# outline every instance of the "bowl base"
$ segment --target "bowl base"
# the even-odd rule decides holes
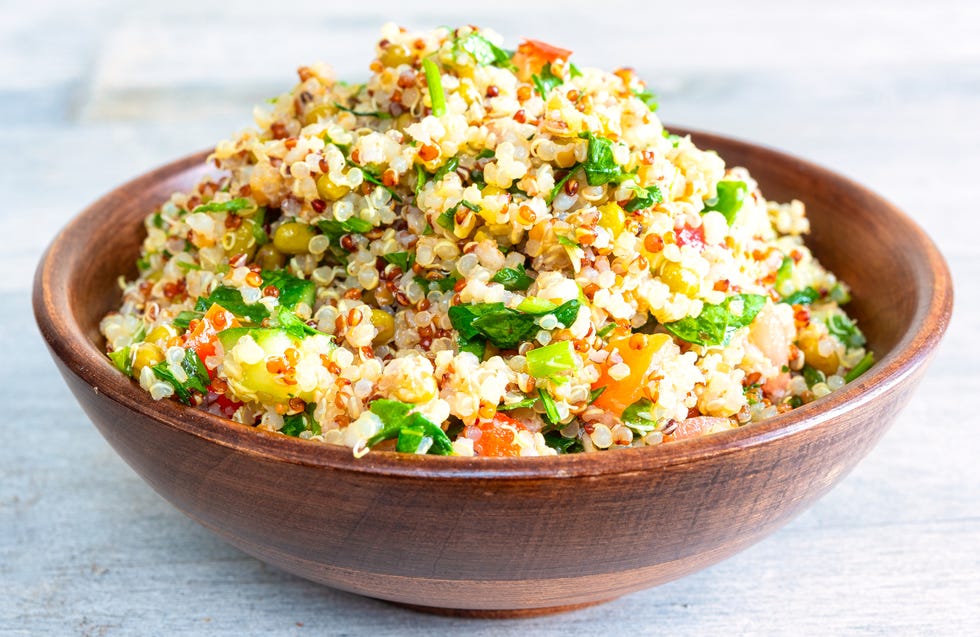
[[[435,607],[391,601],[387,603],[417,612],[443,616],[480,619],[514,619],[527,618],[569,612],[613,601],[616,597],[606,599],[575,604],[535,608],[513,609],[464,609]]]

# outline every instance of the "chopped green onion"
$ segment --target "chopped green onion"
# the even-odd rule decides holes
[[[845,382],[851,382],[868,370],[874,364],[874,356],[873,352],[868,352],[852,369],[845,374],[844,378]]]
[[[537,391],[545,409],[545,418],[550,424],[555,425],[560,424],[561,419],[554,400],[548,392],[538,387]]]
[[[430,57],[423,59],[423,68],[427,83],[432,107],[432,115],[438,117],[445,115],[446,111],[446,105],[439,67]]]
[[[527,371],[536,378],[551,378],[573,369],[577,366],[574,349],[570,341],[562,341],[531,350],[526,353]]]

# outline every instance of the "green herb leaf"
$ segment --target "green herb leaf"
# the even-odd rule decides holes
[[[309,403],[303,412],[283,416],[284,425],[278,432],[293,437],[299,437],[303,432],[308,431],[316,435],[321,433],[321,428],[319,423],[314,417],[315,403]]]
[[[643,398],[627,407],[622,414],[621,419],[624,424],[636,434],[643,436],[657,429],[657,423],[652,414],[652,410],[653,404],[649,399]]]
[[[826,380],[826,377],[824,373],[808,365],[804,365],[802,371],[802,375],[808,387],[812,388],[813,386]]]
[[[176,316],[172,322],[173,326],[178,329],[187,329],[191,321],[201,319],[203,316],[203,312],[183,311]]]
[[[569,62],[568,66],[570,78],[574,78],[581,77],[583,74],[575,64]]]
[[[438,117],[445,115],[446,111],[446,102],[439,68],[432,58],[428,57],[423,59],[422,64],[427,83],[432,107],[431,110],[433,116]]]
[[[642,101],[643,101],[651,112],[655,112],[658,108],[658,99],[656,95],[648,90],[633,89],[633,94]]]
[[[494,44],[478,33],[474,32],[456,40],[454,47],[471,55],[476,63],[481,66],[492,65],[506,68],[511,66],[511,54]]]
[[[438,181],[442,179],[451,173],[453,173],[459,168],[459,161],[458,157],[452,157],[437,170],[433,177],[433,180]]]
[[[281,306],[277,308],[276,321],[277,326],[297,340],[301,340],[308,336],[317,334],[329,336],[306,323],[286,307]]]
[[[720,181],[717,185],[717,197],[705,201],[705,207],[702,211],[702,214],[711,211],[719,211],[725,218],[730,227],[734,221],[737,213],[741,208],[748,189],[746,183],[741,181]]]
[[[315,295],[316,287],[313,281],[295,277],[285,270],[262,270],[262,287],[273,286],[279,290],[278,300],[280,305],[290,310],[294,310],[299,303],[305,303],[311,310],[315,302]]]
[[[559,77],[553,74],[550,63],[545,63],[542,67],[540,75],[532,75],[532,80],[538,93],[543,99],[547,99],[549,93],[554,89],[563,84],[563,80]]]
[[[219,203],[214,201],[198,206],[192,211],[193,213],[216,212],[235,212],[246,209],[255,208],[255,203],[251,199],[245,198],[237,198],[228,201]]]
[[[572,178],[575,172],[583,164],[577,163],[570,168],[569,168],[567,173],[557,182],[550,192],[548,197],[546,200],[550,205],[562,190],[568,180]]]
[[[356,166],[361,169],[364,180],[375,185],[380,187],[389,192],[389,193],[394,200],[400,203],[403,201],[399,194],[392,188],[384,184],[380,176],[372,172],[365,167],[361,166]]]
[[[603,386],[590,390],[588,404],[590,405],[594,403],[604,392],[607,388],[606,386]]]
[[[789,281],[792,275],[792,270],[794,263],[793,259],[789,257],[784,257],[778,270],[777,269],[774,285],[777,292],[782,289],[782,286],[788,281]]]
[[[497,405],[497,411],[507,411],[522,408],[527,408],[532,407],[538,401],[538,397],[527,397],[517,403]]]
[[[630,212],[650,208],[657,204],[661,203],[663,200],[662,192],[658,186],[654,185],[646,188],[637,187],[633,189],[634,193],[634,197],[624,206],[624,210]]]
[[[526,274],[526,270],[522,266],[518,268],[504,268],[497,272],[490,280],[493,282],[502,284],[506,290],[513,291],[526,291],[534,281]]]
[[[833,315],[827,319],[826,323],[828,328],[829,333],[848,348],[856,348],[865,345],[866,339],[862,332],[851,319],[844,315]]]
[[[586,161],[584,165],[588,184],[592,186],[604,185],[610,182],[619,182],[629,174],[623,171],[615,161],[612,148],[612,141],[587,131],[580,134],[580,137],[589,141]]]
[[[403,273],[409,271],[414,263],[415,259],[415,253],[403,251],[383,255],[383,259],[389,263],[395,265],[401,269]]]
[[[384,120],[391,119],[392,115],[387,112],[381,111],[372,111],[360,112],[345,106],[337,102],[333,102],[333,105],[338,109],[344,112],[350,113],[357,116],[373,117]]]
[[[176,262],[177,267],[185,271],[198,270],[202,269],[200,265],[194,263],[188,262]]]
[[[571,248],[579,248],[580,246],[577,242],[570,238],[560,235],[556,235],[558,243],[566,247]]]
[[[767,297],[754,294],[741,294],[728,297],[722,304],[704,304],[702,311],[698,317],[686,317],[678,321],[664,324],[665,329],[673,335],[683,340],[705,346],[728,345],[737,330],[750,324],[765,305]]]
[[[802,290],[797,291],[782,299],[779,303],[784,303],[792,305],[809,305],[820,298],[821,296],[819,292],[813,288],[808,286]]]
[[[217,304],[238,317],[246,319],[253,323],[259,323],[270,316],[268,309],[260,303],[249,304],[245,303],[238,288],[223,286],[217,288],[207,297],[199,297],[195,306],[195,312],[206,312],[212,305]]]
[[[428,181],[428,174],[423,165],[421,164],[415,164],[416,176],[416,183],[414,191],[417,199],[419,195]]]
[[[327,236],[331,240],[331,244],[338,245],[341,237],[347,234],[363,234],[371,230],[375,227],[369,222],[356,217],[353,217],[342,222],[334,220],[321,220],[316,224],[323,234]]]

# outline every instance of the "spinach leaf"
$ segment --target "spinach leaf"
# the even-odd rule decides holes
[[[748,189],[745,182],[725,180],[717,183],[717,197],[705,201],[705,206],[701,214],[711,211],[719,211],[725,218],[730,227],[734,221],[736,214],[741,209]]]
[[[653,404],[649,399],[643,398],[627,407],[623,412],[621,418],[622,422],[635,433],[641,436],[648,434],[657,428],[657,423],[652,414],[652,410]]]
[[[577,437],[571,438],[565,438],[557,431],[551,431],[544,434],[544,438],[547,445],[555,450],[560,454],[579,453],[585,451],[581,442]]]
[[[478,341],[485,340],[502,349],[514,349],[521,343],[533,337],[540,329],[535,318],[549,313],[554,314],[559,324],[566,328],[574,322],[581,304],[578,300],[573,299],[556,308],[552,307],[543,312],[536,314],[505,307],[503,303],[488,303],[452,306],[448,311],[453,328],[459,333],[461,352],[464,344],[469,345]]]
[[[192,211],[193,213],[216,212],[234,212],[255,207],[255,203],[251,199],[245,198],[238,198],[219,203],[214,201],[198,206]]]
[[[246,319],[253,323],[259,323],[270,316],[268,309],[260,303],[249,304],[245,303],[238,288],[223,286],[217,288],[207,297],[199,297],[195,306],[195,312],[206,312],[212,305],[217,304],[238,317]]]
[[[513,291],[526,291],[534,281],[526,273],[526,271],[522,265],[520,268],[504,268],[497,272],[490,280],[493,282],[502,284],[506,290]]]
[[[206,368],[194,350],[188,349],[180,366],[187,376],[187,381],[179,382],[166,361],[161,362],[151,367],[152,370],[157,377],[173,386],[175,394],[182,403],[190,404],[191,390],[195,390],[203,394],[207,393],[207,387],[211,382]]]
[[[397,438],[396,450],[409,453],[431,453],[437,455],[453,455],[452,442],[442,429],[417,412],[412,412],[415,406],[390,399],[377,399],[370,404],[370,411],[381,419],[383,426],[381,431],[367,440],[366,445],[371,447],[382,441]]]
[[[612,141],[587,131],[578,136],[584,139],[588,139],[587,159],[583,166],[586,173],[587,181],[590,186],[604,185],[610,182],[618,182],[628,176],[615,161],[612,148]]]
[[[319,422],[314,418],[315,404],[311,403],[306,405],[305,411],[297,413],[283,416],[284,425],[278,432],[290,436],[297,437],[305,431],[310,431],[315,435],[321,434],[321,428]]]
[[[630,212],[649,208],[663,201],[663,196],[659,187],[655,185],[646,188],[634,187],[634,197],[624,206],[624,210]]]
[[[829,333],[848,348],[854,348],[863,346],[866,342],[866,338],[854,322],[844,315],[832,315],[826,322]]]
[[[683,340],[704,346],[728,345],[735,332],[740,328],[750,324],[765,305],[767,297],[754,294],[739,294],[728,297],[722,304],[705,304],[699,316],[695,317],[686,317],[678,321],[664,324],[665,329],[673,335]]]
[[[808,286],[802,290],[797,291],[782,299],[779,303],[784,303],[792,305],[808,305],[819,299],[821,296],[819,292],[813,288]]]

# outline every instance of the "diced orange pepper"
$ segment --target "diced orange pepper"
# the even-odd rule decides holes
[[[617,351],[623,362],[629,367],[630,371],[626,377],[617,380],[608,375],[609,368],[616,364],[610,360],[602,367],[599,379],[591,386],[595,389],[606,387],[593,404],[619,417],[627,407],[643,398],[643,389],[654,356],[671,338],[665,334],[634,334],[610,340],[608,348],[610,352]]]
[[[525,428],[522,423],[498,411],[491,420],[482,420],[473,425],[467,426],[463,435],[474,440],[473,447],[477,455],[493,457],[515,457],[520,455],[520,449],[514,429],[520,430]]]

